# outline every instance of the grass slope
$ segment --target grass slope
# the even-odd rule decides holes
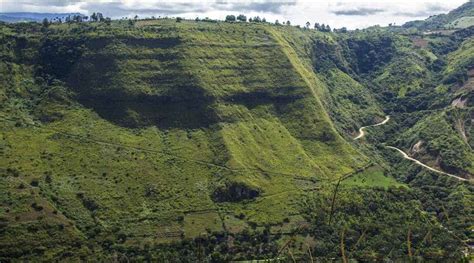
[[[59,233],[67,233],[60,242],[74,246],[76,241],[86,238],[106,249],[112,243],[125,247],[167,242],[185,237],[194,237],[204,232],[226,229],[240,229],[248,223],[260,225],[277,225],[298,212],[296,204],[303,191],[297,179],[332,180],[367,164],[367,158],[359,153],[339,135],[320,101],[322,85],[310,68],[306,67],[276,29],[260,25],[159,21],[140,21],[133,27],[114,21],[110,27],[103,24],[71,25],[52,25],[47,35],[35,30],[22,31],[27,38],[22,38],[16,25],[1,25],[5,60],[0,63],[2,72],[2,137],[1,184],[7,194],[2,203],[3,236],[9,240],[1,246],[2,253],[27,257],[34,255],[44,257],[45,250],[31,252],[15,246],[14,235],[31,236],[33,244],[54,247]],[[216,189],[240,184],[237,195],[256,188],[260,197],[242,202],[216,202],[212,197]],[[83,256],[91,252],[86,248],[73,250],[63,256]],[[57,257],[69,249],[65,248],[60,251],[47,251]],[[47,237],[40,231],[51,228]]]

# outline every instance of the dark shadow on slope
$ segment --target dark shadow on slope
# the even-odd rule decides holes
[[[212,108],[213,99],[203,95],[192,98],[180,98],[176,96],[164,96],[142,95],[131,97],[123,94],[123,97],[114,95],[110,96],[83,97],[78,100],[87,107],[92,108],[99,116],[120,126],[131,128],[139,128],[149,126],[156,126],[162,129],[170,129],[174,128],[187,129],[191,129],[206,128],[217,122],[217,117]]]
[[[339,43],[341,45],[343,57],[347,60],[352,71],[358,74],[369,74],[377,70],[384,65],[391,61],[392,58],[395,53],[395,47],[393,38],[389,35],[384,35],[378,36],[374,35],[366,38],[353,39],[351,38]]]
[[[224,98],[225,101],[231,103],[241,104],[245,106],[250,109],[252,109],[258,106],[272,104],[276,105],[287,104],[291,103],[299,99],[303,98],[303,95],[299,95],[285,94],[286,95],[279,94],[275,94],[270,91],[254,91],[256,92],[240,93]]]
[[[77,100],[85,106],[92,109],[101,117],[120,126],[130,128],[140,128],[154,125],[162,129],[178,128],[183,129],[191,129],[206,128],[217,122],[217,117],[212,107],[215,98],[207,95],[204,89],[197,85],[193,76],[180,69],[177,62],[173,73],[153,72],[154,77],[131,79],[123,77],[121,69],[118,65],[116,57],[100,54],[94,54],[83,58],[69,76],[68,85],[75,91]],[[136,82],[144,82],[153,89],[154,94],[149,94],[132,86]]]
[[[222,184],[216,187],[212,193],[211,197],[214,202],[238,202],[246,200],[252,200],[256,198],[261,195],[261,190],[250,186],[242,182],[227,181]]]

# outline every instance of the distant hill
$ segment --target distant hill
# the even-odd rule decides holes
[[[425,30],[440,29],[455,29],[466,28],[474,25],[474,1],[470,1],[451,11],[447,14],[443,14],[431,16],[424,20],[411,21],[404,24],[403,27],[409,28],[414,27]]]
[[[52,20],[56,18],[61,18],[63,21],[67,16],[80,15],[80,13],[43,13],[23,12],[9,12],[5,13],[0,13],[0,21],[9,22],[9,23],[22,22],[39,22],[46,18],[49,20]]]

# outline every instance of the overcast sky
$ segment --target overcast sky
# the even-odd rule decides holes
[[[447,12],[468,1],[465,0],[396,0],[388,1],[384,0],[374,1],[346,0],[324,0],[314,1],[294,0],[272,1],[228,1],[224,0],[208,1],[177,1],[145,0],[0,0],[0,12],[78,12],[88,15],[98,11],[113,18],[132,17],[136,14],[141,17],[154,16],[179,16],[189,18],[206,17],[222,19],[228,14],[237,14],[242,13],[248,16],[257,16],[264,17],[269,21],[273,22],[277,19],[281,21],[289,20],[294,24],[304,25],[308,20],[312,25],[316,22],[328,24],[332,27],[339,28],[345,26],[351,29],[365,27],[378,24],[383,26],[392,23],[399,25],[412,20],[423,19],[431,15]]]

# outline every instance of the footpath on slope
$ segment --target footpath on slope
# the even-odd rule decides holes
[[[461,181],[469,181],[468,179],[457,176],[437,169],[429,166],[425,164],[418,160],[411,157],[402,150],[396,147],[390,146],[385,145],[386,148],[392,149],[397,151],[402,154],[403,158],[404,158],[413,162],[420,166],[421,166],[431,171],[445,175],[446,175]],[[366,134],[364,131],[365,128],[379,126],[385,124],[390,120],[390,116],[387,115],[384,121],[381,122],[373,125],[364,126],[359,129],[359,135],[354,138],[354,140],[357,140],[364,137]]]

